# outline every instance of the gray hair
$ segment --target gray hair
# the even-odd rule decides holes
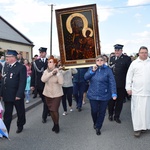
[[[95,58],[98,59],[100,58],[105,61],[105,57],[103,55],[99,55]]]

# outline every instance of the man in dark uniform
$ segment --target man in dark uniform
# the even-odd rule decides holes
[[[10,129],[11,122],[12,120],[13,106],[15,106],[17,114],[18,119],[17,121],[17,125],[18,129],[17,129],[16,133],[18,133],[22,132],[24,124],[26,123],[25,112],[24,99],[25,95],[24,94],[26,83],[26,78],[27,74],[26,67],[17,61],[17,55],[18,53],[14,50],[8,50],[6,56],[6,63],[7,63],[4,67],[3,71],[2,84],[0,92],[0,98],[1,96],[4,102],[5,111],[4,114],[4,122],[9,133]]]
[[[109,64],[112,69],[115,78],[117,89],[117,96],[118,96],[116,100],[110,100],[108,105],[109,119],[111,121],[113,121],[113,118],[117,123],[121,123],[120,116],[122,109],[123,105],[123,101],[124,101],[126,95],[125,84],[126,77],[127,71],[131,63],[131,58],[123,54],[122,51],[123,45],[117,44],[115,45],[114,46],[115,52],[115,56],[112,56],[110,59],[110,64]]]
[[[46,85],[41,81],[41,77],[45,69],[47,69],[47,61],[46,54],[47,48],[41,47],[39,50],[40,55],[40,59],[35,60],[33,63],[32,69],[31,82],[31,90],[35,90],[33,89],[37,88],[37,90],[43,102],[43,106],[42,121],[44,123],[46,123],[46,121],[49,111],[46,103],[45,98],[43,94],[44,85]]]

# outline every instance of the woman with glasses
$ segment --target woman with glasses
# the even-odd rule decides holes
[[[44,95],[46,99],[46,103],[50,111],[51,117],[53,121],[54,125],[52,129],[55,133],[59,133],[59,108],[63,93],[62,87],[63,83],[63,76],[59,69],[57,67],[58,60],[53,57],[50,57],[48,60],[48,67],[44,72],[41,78],[42,82],[46,83],[43,91],[43,95]]]
[[[108,101],[112,98],[115,100],[117,96],[116,91],[116,85],[115,80],[113,74],[111,70],[108,66],[105,65],[105,61],[104,56],[99,55],[96,59],[96,65],[93,65],[95,66],[89,68],[84,77],[87,80],[89,80],[89,88],[87,94],[87,96],[90,102],[92,119],[93,119],[93,126],[95,130],[96,128],[96,134],[99,135],[101,134],[101,130],[100,132],[104,119],[106,110],[108,103]]]

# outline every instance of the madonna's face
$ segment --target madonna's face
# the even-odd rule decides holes
[[[81,32],[81,31],[83,28],[83,22],[81,18],[79,17],[74,17],[71,22],[71,26],[74,33]]]

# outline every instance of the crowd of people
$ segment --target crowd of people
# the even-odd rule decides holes
[[[148,48],[144,46],[140,47],[137,57],[129,56],[123,52],[123,45],[117,44],[114,47],[114,51],[109,55],[100,55],[95,58],[95,65],[84,68],[76,68],[64,69],[61,65],[61,60],[56,58],[52,55],[48,58],[46,57],[48,49],[43,47],[39,48],[39,56],[36,54],[31,63],[26,59],[23,58],[22,53],[18,53],[14,50],[7,50],[6,57],[2,56],[0,61],[1,81],[0,96],[4,103],[4,107],[3,120],[9,134],[12,118],[13,107],[16,107],[17,117],[17,129],[16,133],[21,133],[26,122],[25,109],[25,102],[27,105],[30,101],[31,93],[34,94],[33,98],[36,98],[38,93],[43,102],[42,123],[47,123],[47,116],[51,116],[53,123],[52,131],[56,133],[60,133],[59,114],[59,109],[61,102],[64,111],[62,115],[64,116],[68,114],[68,106],[71,113],[73,110],[72,103],[74,98],[76,102],[76,109],[81,113],[86,98],[90,101],[91,115],[93,122],[93,127],[95,130],[97,135],[101,135],[101,130],[107,109],[108,109],[108,117],[109,121],[114,121],[119,124],[121,124],[121,113],[126,97],[131,99],[131,112],[134,134],[135,137],[140,137],[141,134],[150,128],[150,91],[148,87],[150,80],[149,78],[150,74],[149,67],[150,69],[150,60],[148,56]]]

